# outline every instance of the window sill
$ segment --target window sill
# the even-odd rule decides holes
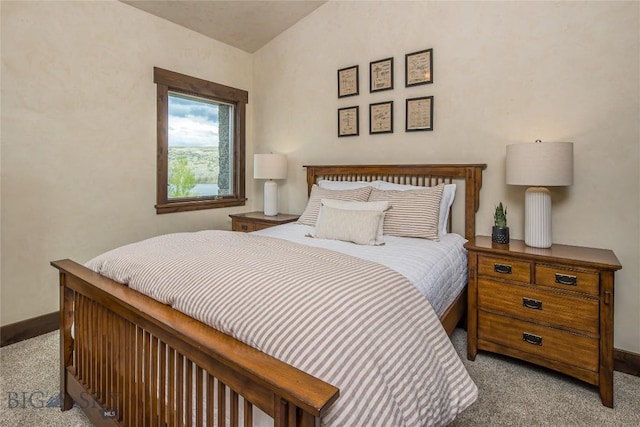
[[[224,198],[226,199],[210,200],[189,201],[173,202],[155,205],[157,214],[174,213],[198,210],[222,208],[238,206],[244,206],[246,202],[247,198],[240,199]]]

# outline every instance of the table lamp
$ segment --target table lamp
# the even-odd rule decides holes
[[[543,142],[537,140],[533,143],[521,143],[507,145],[506,164],[506,181],[508,185],[524,185],[529,186],[525,194],[525,244],[532,247],[543,248],[549,248],[552,244],[551,221],[551,195],[548,186],[567,186],[573,184],[573,143],[567,142]]]
[[[254,154],[254,179],[266,179],[264,186],[264,215],[269,216],[275,216],[278,214],[277,198],[277,183],[273,180],[280,179],[285,179],[287,175],[287,160],[286,156],[279,154]]]

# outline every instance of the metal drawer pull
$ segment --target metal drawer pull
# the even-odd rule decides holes
[[[542,346],[542,342],[543,338],[540,336],[535,335],[524,332],[523,333],[523,341],[533,345],[537,345]]]
[[[510,274],[512,273],[512,269],[511,265],[500,264],[498,263],[494,263],[494,271],[498,273],[505,274]]]
[[[575,286],[577,286],[577,278],[576,276],[568,275],[557,273],[555,273],[555,282],[559,284]]]
[[[539,310],[542,310],[542,301],[529,298],[523,297],[523,306],[527,308]]]

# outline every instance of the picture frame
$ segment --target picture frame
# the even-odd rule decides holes
[[[393,101],[385,101],[387,102],[373,103],[369,105],[369,134],[376,134],[393,133]]]
[[[381,60],[370,62],[370,93],[388,90],[392,90],[394,85],[394,65],[393,67],[394,57],[389,57]]]
[[[433,120],[434,100],[434,96],[425,96],[427,97],[422,97],[406,99],[406,132],[417,131],[433,131]]]
[[[352,106],[338,109],[338,137],[359,136],[359,106]]]
[[[352,66],[340,69],[337,71],[338,81],[338,98],[342,98],[346,97],[359,95],[359,65],[354,65],[356,66]]]
[[[405,87],[415,86],[433,83],[433,50],[432,48],[411,53],[405,54]]]

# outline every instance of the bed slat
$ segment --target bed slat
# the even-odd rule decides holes
[[[167,422],[166,411],[167,411],[166,404],[167,400],[166,379],[166,375],[168,371],[167,360],[167,353],[169,350],[164,342],[159,341],[159,379],[158,384],[159,408],[159,416],[160,426],[165,426]]]
[[[245,398],[243,398],[244,408],[243,412],[244,422],[244,427],[249,427],[253,426],[253,405]]]
[[[177,391],[176,396],[176,422],[178,426],[184,426],[184,368],[184,356],[177,352],[176,357],[177,364],[176,369],[177,377],[175,386]]]
[[[225,420],[226,416],[226,387],[224,383],[218,379],[217,383],[218,385],[217,390],[218,400],[217,398],[218,420],[218,425],[224,425],[226,424]]]

